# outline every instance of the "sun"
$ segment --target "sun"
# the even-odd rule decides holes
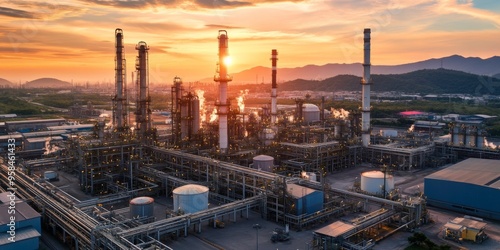
[[[232,64],[232,58],[230,56],[226,56],[223,60],[224,65],[229,66]]]

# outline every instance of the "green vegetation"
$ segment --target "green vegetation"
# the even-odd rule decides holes
[[[419,250],[423,249],[438,250],[448,250],[452,248],[448,245],[438,245],[427,238],[427,236],[423,233],[417,232],[412,236],[408,237],[408,240],[411,245],[408,247],[404,249],[407,250]]]
[[[170,108],[171,95],[170,94],[162,93],[150,93],[151,101],[150,108],[153,110],[170,110],[171,106]]]
[[[72,93],[54,93],[40,94],[34,97],[32,100],[34,102],[40,103],[48,106],[67,109],[68,108],[76,103],[85,104],[89,101],[91,101],[93,105],[111,105],[111,96],[104,96],[99,94],[91,93],[93,94],[70,92]]]
[[[423,95],[428,94],[446,94],[455,93],[475,95],[475,96],[485,94],[500,95],[500,89],[498,86],[498,79],[466,73],[459,71],[444,69],[434,69],[432,70],[420,70],[404,74],[384,75],[372,74],[372,91],[385,91],[383,92],[393,91],[407,93],[415,93]],[[294,90],[299,91],[309,90],[316,91],[361,91],[360,85],[361,77],[350,75],[339,75],[320,81],[299,79],[281,84],[280,91],[290,91]]]
[[[22,99],[26,95],[25,91],[14,89],[3,89],[0,93],[0,113],[5,114],[11,114],[11,113],[19,115],[36,115],[46,113],[46,110],[36,105],[30,103]]]

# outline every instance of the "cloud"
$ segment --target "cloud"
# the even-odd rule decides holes
[[[80,1],[93,4],[108,6],[123,8],[137,8],[141,9],[150,7],[169,6],[173,5],[176,1],[177,0],[123,0],[119,1],[113,0],[80,0]]]
[[[243,29],[243,27],[235,26],[222,25],[214,24],[206,24],[205,27],[212,29]]]
[[[253,4],[250,2],[235,1],[219,0],[195,0],[195,3],[201,7],[211,9],[216,9],[233,8],[238,7],[249,6]]]
[[[80,0],[80,1],[93,4],[116,7],[121,8],[136,8],[140,9],[162,7],[177,7],[177,8],[194,10],[199,9],[228,9],[241,7],[252,6],[259,4],[263,4],[281,2],[300,2],[305,0],[250,0],[246,1],[228,0],[123,0],[119,1],[113,0]]]
[[[58,19],[71,17],[80,15],[86,11],[86,9],[79,6],[74,6],[55,3],[42,2],[30,1],[11,1],[10,4],[15,8],[0,7],[0,15],[3,15],[11,17],[30,19],[35,19],[54,20]],[[36,10],[36,12],[32,12],[27,10]]]
[[[38,18],[36,14],[34,13],[22,10],[15,9],[3,7],[0,7],[0,15],[17,18],[34,19]]]

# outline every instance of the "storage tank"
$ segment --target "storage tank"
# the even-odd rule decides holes
[[[310,122],[319,121],[320,119],[320,112],[319,107],[313,104],[306,103],[305,105],[304,103],[302,107],[304,122]]]
[[[397,137],[398,133],[397,130],[389,129],[384,129],[380,130],[380,135],[384,137]]]
[[[136,197],[129,202],[130,216],[130,218],[151,217],[155,216],[154,215],[154,199],[150,197]]]
[[[270,172],[272,172],[274,164],[274,158],[270,156],[266,155],[258,155],[253,158],[253,168],[263,171]]]
[[[370,171],[362,173],[361,178],[361,190],[362,190],[369,193],[377,194],[381,194],[383,189],[384,181],[384,173],[380,171]],[[394,189],[394,178],[392,175],[388,174],[386,176],[386,192],[388,192]]]
[[[57,180],[58,178],[58,174],[54,171],[45,171],[44,174],[44,179],[47,180]]]
[[[173,194],[174,212],[182,211],[184,213],[194,213],[208,209],[208,197],[209,191],[208,187],[203,186],[194,184],[189,184],[177,188],[173,190]]]

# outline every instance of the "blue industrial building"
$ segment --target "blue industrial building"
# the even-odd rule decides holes
[[[295,207],[296,215],[311,214],[319,211],[323,209],[323,205],[324,201],[323,192],[321,191],[302,186],[295,184],[287,184],[287,189],[288,193],[293,197],[293,206]]]
[[[443,208],[479,217],[500,220],[500,160],[480,159],[470,158],[428,176],[424,178],[424,192],[427,197],[427,202],[429,205]]]
[[[40,214],[30,207],[26,202],[19,200],[9,192],[0,193],[0,249],[5,250],[35,250],[39,249],[39,238],[41,235],[41,223]],[[11,216],[15,217],[14,241],[8,240],[12,233],[9,233],[11,226]]]

